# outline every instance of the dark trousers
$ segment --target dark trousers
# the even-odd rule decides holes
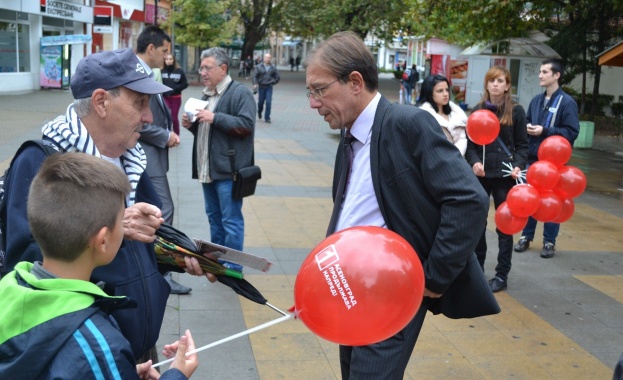
[[[496,271],[497,276],[506,281],[511,268],[511,263],[513,247],[513,236],[505,234],[500,231],[496,227],[496,232],[498,236],[498,251]],[[510,177],[504,178],[485,178],[479,177],[478,179],[488,195],[493,197],[495,208],[496,209],[505,201],[509,190],[515,185],[515,180]],[[484,271],[484,265],[487,251],[486,234],[486,226],[476,247],[476,255],[481,266]]]
[[[395,335],[381,342],[364,346],[339,346],[342,380],[398,380],[403,379],[405,370],[422,327],[428,308],[428,298],[424,298],[422,304],[414,317],[405,328]]]
[[[264,107],[264,101],[266,104],[266,109],[264,114],[265,120],[270,120],[271,110],[273,86],[269,86],[267,87],[259,87],[258,106],[258,115],[262,114]]]
[[[173,126],[173,131],[178,135],[180,134],[179,111],[181,106],[182,98],[180,94],[179,96],[169,97],[163,97],[164,101],[170,110],[171,111]]]

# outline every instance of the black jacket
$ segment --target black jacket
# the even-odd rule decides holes
[[[433,116],[419,108],[392,104],[383,96],[379,102],[371,132],[370,155],[372,182],[381,212],[388,228],[405,238],[418,254],[424,268],[426,288],[444,296],[430,301],[429,308],[434,313],[442,313],[451,318],[470,318],[499,312],[499,308],[476,260],[474,250],[480,236],[472,232],[484,229],[489,203],[486,194],[456,147],[447,140]],[[340,143],[335,166],[333,190],[334,199],[341,169],[343,144]]]
[[[485,178],[502,178],[505,174],[502,170],[508,168],[502,163],[511,163],[513,167],[518,167],[523,170],[527,166],[528,150],[528,145],[526,125],[526,115],[522,106],[516,103],[513,108],[512,125],[500,125],[499,137],[512,155],[512,160],[504,150],[497,139],[485,146],[485,159],[484,164]],[[482,145],[478,145],[468,139],[468,143],[465,155],[465,157],[471,168],[475,163],[483,161],[483,150]],[[480,104],[475,107],[475,110],[485,108]]]

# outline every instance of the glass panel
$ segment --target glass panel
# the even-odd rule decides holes
[[[0,56],[0,72],[17,72],[16,38],[15,23],[4,22],[0,21],[0,46],[2,46],[3,53]],[[16,12],[9,12],[14,16]]]
[[[18,29],[17,33],[19,50],[18,48],[19,64],[19,72],[30,72],[31,63],[30,62],[30,47],[29,40],[30,42],[29,31],[29,25],[22,24],[18,24]]]
[[[509,70],[511,74],[511,87],[512,95],[517,95],[518,93],[519,72],[520,70],[520,60],[518,59],[511,59],[510,62],[510,66]]]
[[[44,16],[42,22],[44,26],[46,25],[64,28],[65,24],[65,20],[63,19]]]
[[[0,9],[0,19],[5,19],[3,20],[11,21],[16,19],[16,13],[17,12]]]

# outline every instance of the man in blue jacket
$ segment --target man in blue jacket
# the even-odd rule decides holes
[[[543,140],[550,136],[560,135],[567,139],[572,146],[579,133],[579,121],[576,101],[563,91],[559,84],[559,80],[563,72],[563,65],[559,59],[547,59],[542,62],[539,74],[540,85],[545,88],[545,92],[534,97],[531,101],[526,115],[529,150],[528,166],[538,160],[538,149]],[[561,225],[557,223],[545,222],[543,230],[543,247],[541,253],[541,258],[550,258],[554,256],[556,240]],[[534,238],[537,221],[530,216],[528,222],[518,242],[514,247],[515,252],[525,252]]]
[[[146,159],[144,151],[137,143],[143,124],[152,122],[149,100],[151,95],[171,90],[149,77],[131,48],[92,54],[80,60],[70,85],[75,101],[67,107],[67,112],[42,127],[43,137],[67,152],[83,152],[112,162],[124,171],[132,187],[127,197],[123,223],[124,239],[118,254],[110,264],[95,269],[91,277],[92,282],[104,281],[104,291],[111,296],[126,296],[137,301],[137,308],[118,309],[112,313],[130,344],[135,359],[139,359],[154,346],[158,338],[170,288],[161,274],[168,270],[180,270],[172,267],[158,269],[152,243],[155,239],[155,231],[163,221],[160,201],[145,171]],[[15,158],[5,181],[5,196],[6,206],[1,216],[6,223],[6,266],[9,271],[20,261],[41,261],[41,249],[33,238],[28,221],[26,207],[30,185],[46,156],[42,149],[32,145]]]

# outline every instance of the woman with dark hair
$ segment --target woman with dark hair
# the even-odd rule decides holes
[[[161,71],[163,84],[171,88],[173,90],[163,94],[163,98],[171,112],[174,132],[179,135],[180,131],[178,114],[181,105],[182,97],[181,92],[189,86],[184,72],[177,63],[174,56],[171,54],[166,54],[164,60],[164,67]]]
[[[507,193],[515,184],[515,179],[519,177],[521,170],[525,168],[527,163],[528,149],[526,123],[526,115],[522,106],[513,101],[511,93],[511,74],[507,68],[500,66],[494,66],[488,70],[485,76],[483,97],[475,109],[486,109],[494,112],[500,121],[500,131],[496,140],[484,147],[469,141],[465,157],[488,195],[493,197],[496,210],[506,199]],[[508,275],[510,271],[513,246],[513,236],[505,234],[497,229],[499,251],[495,277],[490,280],[489,284],[493,292],[498,292],[507,288]],[[483,271],[487,248],[485,235],[486,227],[476,248],[476,254]],[[509,163],[513,169],[510,177],[505,177],[503,170]]]
[[[450,100],[450,85],[448,79],[441,75],[430,75],[423,81],[417,106],[429,112],[436,118],[448,140],[456,146],[464,157],[467,145],[466,131],[465,133],[467,117],[464,111],[458,106]]]

